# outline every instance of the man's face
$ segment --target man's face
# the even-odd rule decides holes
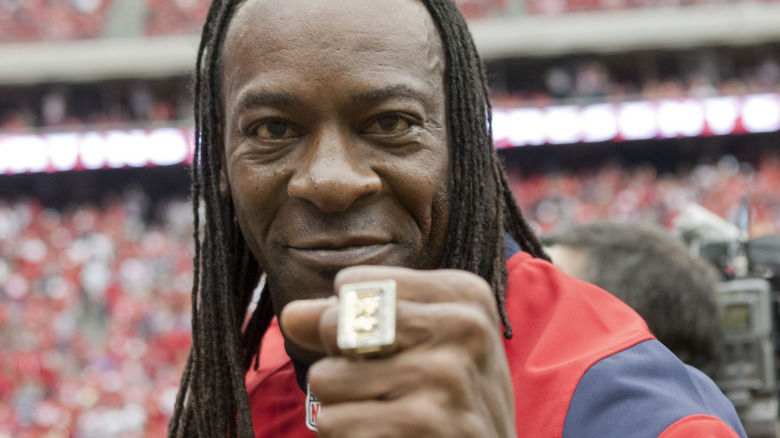
[[[448,218],[448,147],[442,46],[425,7],[412,0],[284,0],[278,1],[248,0],[237,11],[226,36],[222,64],[222,96],[224,153],[221,183],[223,195],[232,197],[243,236],[268,277],[276,314],[291,300],[332,295],[332,278],[340,268],[364,263],[426,268],[437,268],[444,242]]]

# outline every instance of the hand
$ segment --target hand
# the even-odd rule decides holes
[[[489,285],[479,277],[468,272],[451,270],[423,271],[391,267],[361,266],[341,270],[334,282],[335,289],[346,283],[393,279],[397,282],[396,353],[378,358],[356,360],[343,356],[337,347],[338,302],[332,299],[294,301],[284,308],[280,318],[282,329],[288,339],[303,348],[324,353],[325,357],[313,364],[309,371],[309,382],[312,392],[324,405],[318,417],[318,432],[321,437],[515,437],[513,391],[502,339],[502,332],[493,293]]]

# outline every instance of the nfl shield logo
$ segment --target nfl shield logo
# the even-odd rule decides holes
[[[317,417],[322,407],[322,405],[317,399],[311,392],[309,385],[307,384],[306,412],[306,425],[310,430],[317,431]]]

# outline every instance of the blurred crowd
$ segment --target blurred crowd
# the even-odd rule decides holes
[[[110,0],[0,0],[0,43],[74,40],[99,38],[106,23],[110,4]]]
[[[740,2],[732,0],[524,0],[525,7],[524,11],[529,14],[544,14],[549,15],[598,11],[609,11],[646,8],[658,8],[681,7],[701,5],[713,5]],[[775,0],[751,0],[758,2],[762,1],[766,2],[777,1]]]
[[[128,21],[129,16],[138,16],[140,25],[129,37],[195,34],[200,32],[210,2],[206,0],[149,0],[125,2],[117,0],[0,0],[0,43],[22,43],[73,40],[98,39],[111,34],[111,19]]]
[[[0,132],[10,132],[27,131],[35,129],[76,130],[87,127],[126,129],[133,125],[170,124],[178,121],[191,124],[191,95],[188,78],[171,78],[159,80],[143,80],[109,81],[86,84],[45,84],[27,87],[14,87],[0,88]]]
[[[644,72],[626,68],[625,60],[603,57],[573,56],[547,60],[545,64],[502,65],[503,59],[488,62],[496,107],[513,108],[527,106],[540,106],[687,97],[699,98],[780,92],[780,63],[776,45],[731,52],[713,49],[640,60],[634,59],[631,63],[645,66]],[[108,127],[153,122],[190,121],[191,78],[185,75],[151,80],[120,79],[83,83],[51,83],[0,86],[0,132],[48,128],[80,129],[86,126]],[[0,0],[0,43],[100,38],[113,15],[119,15],[123,22],[131,22],[130,16],[138,15],[138,33],[149,36],[198,33],[208,7],[209,0]],[[518,0],[456,0],[460,8],[470,17],[530,9],[534,2],[548,4],[563,3],[567,0],[530,0],[521,6]],[[602,3],[627,7],[675,2],[671,0],[568,0],[572,2],[587,3],[598,9]]]
[[[118,7],[112,7],[124,2],[118,0],[0,0],[0,43],[18,43],[89,39],[100,38],[110,33],[113,15],[127,17],[128,12],[138,17],[139,25],[132,36],[157,36],[191,34],[199,33],[207,12],[209,0],[150,0],[126,2]],[[560,14],[592,11],[681,6],[724,3],[728,0],[454,0],[467,18],[472,19],[510,14]],[[774,0],[730,0],[735,1],[778,1]]]
[[[192,269],[192,214],[187,200],[174,198],[153,206],[142,192],[133,191],[99,202],[53,209],[33,199],[0,200],[0,438],[29,438],[164,437],[189,346]],[[780,233],[780,200],[775,193],[780,184],[780,158],[770,155],[751,165],[726,155],[715,164],[700,164],[673,174],[659,172],[650,165],[632,168],[610,165],[587,171],[526,175],[510,170],[510,183],[523,212],[537,233],[547,233],[565,225],[600,219],[649,221],[672,229],[675,217],[686,204],[694,201],[727,220],[735,219],[743,195],[747,195],[752,209],[751,236]],[[50,84],[0,89],[0,132],[141,124],[191,122],[189,78],[172,78],[158,81],[125,81],[83,84]],[[493,103],[499,107],[685,97],[697,98],[780,91],[780,62],[769,55],[730,74],[670,75],[670,79],[627,81],[615,76],[603,61],[584,60],[547,67],[535,88],[498,90]],[[0,44],[102,38],[119,0],[0,0]],[[698,4],[722,0],[455,0],[469,18],[511,13],[551,14],[582,11]],[[144,18],[138,34],[149,36],[199,33],[208,0],[146,0],[134,3]]]
[[[199,34],[208,11],[210,0],[145,0],[146,10],[143,32],[144,36]]]
[[[740,96],[750,94],[775,93],[780,92],[780,59],[769,49],[766,54],[756,56],[753,61],[727,71],[715,64],[704,62],[693,72],[684,72],[676,68],[664,75],[619,77],[603,59],[590,58],[570,60],[549,67],[533,80],[525,80],[520,84],[505,86],[494,92],[493,104],[497,107],[511,108],[563,104],[585,105],[594,103],[687,98],[701,99],[722,96]],[[718,55],[707,53],[710,58]]]
[[[0,201],[0,352],[0,438],[51,437],[64,438],[164,436],[190,343],[190,294],[192,278],[191,217],[189,204],[182,200],[169,200],[155,221],[146,218],[144,195],[132,193],[100,205],[74,205],[57,212],[32,200]]]
[[[165,199],[154,209],[143,192],[131,191],[98,205],[78,204],[55,210],[30,199],[0,201],[0,351],[0,438],[51,437],[75,438],[162,437],[170,415],[190,342],[190,294],[192,278],[191,208],[185,199]],[[591,171],[528,176],[510,173],[510,183],[524,214],[537,232],[547,233],[565,225],[600,219],[647,221],[672,229],[676,215],[687,202],[695,202],[732,221],[743,195],[748,194],[752,213],[751,237],[777,233],[780,228],[780,199],[773,193],[780,184],[780,159],[767,157],[756,165],[741,163],[730,155],[713,164],[701,164],[674,174],[660,174],[650,167],[623,168],[609,165]]]
[[[510,184],[520,207],[535,230],[542,234],[551,232],[562,226],[604,219],[655,223],[672,230],[675,218],[688,203],[696,203],[735,224],[742,196],[747,196],[751,211],[751,237],[780,233],[780,199],[777,195],[777,189],[780,185],[780,158],[776,155],[766,155],[755,165],[738,161],[734,156],[725,155],[715,164],[700,164],[672,173],[660,173],[651,165],[641,165],[629,170],[617,165],[606,165],[590,171],[564,172],[530,176],[510,174]]]

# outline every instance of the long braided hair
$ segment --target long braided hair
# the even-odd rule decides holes
[[[259,352],[260,342],[274,315],[269,292],[266,285],[249,320],[245,325],[252,297],[263,273],[247,246],[239,229],[231,201],[222,196],[220,190],[220,122],[219,95],[221,52],[227,28],[241,0],[214,0],[209,8],[198,52],[194,80],[195,150],[192,171],[192,192],[195,249],[192,300],[192,345],[182,378],[169,431],[169,437],[253,437],[253,429],[244,376]],[[481,275],[494,289],[507,339],[512,335],[505,307],[506,285],[506,233],[513,237],[523,250],[534,256],[547,259],[539,241],[523,218],[507,183],[492,142],[489,94],[485,73],[464,19],[451,0],[422,0],[438,29],[446,57],[445,83],[450,145],[450,209],[447,238],[440,267],[466,270]]]

